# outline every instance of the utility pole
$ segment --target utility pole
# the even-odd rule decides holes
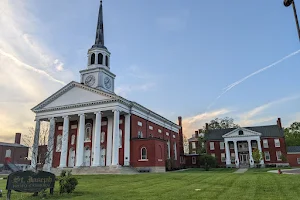
[[[296,27],[298,32],[299,42],[300,40],[300,29],[298,20],[296,8],[294,0],[284,0],[284,6],[289,7],[291,4],[293,7],[294,15],[296,23]]]

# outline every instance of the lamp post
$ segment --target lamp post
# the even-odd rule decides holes
[[[300,42],[300,29],[298,20],[296,8],[294,0],[284,0],[284,6],[289,7],[291,4],[293,7],[294,15],[296,23],[296,25],[298,33],[299,40]]]

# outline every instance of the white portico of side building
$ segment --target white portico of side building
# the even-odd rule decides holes
[[[256,148],[261,152],[262,152],[261,141],[261,133],[253,131],[248,129],[242,128],[238,128],[222,136],[224,138],[224,142],[226,158],[226,166],[232,166],[232,160],[234,159],[235,166],[238,168],[238,167],[247,166],[254,167],[254,162],[252,154],[253,149]],[[233,143],[234,153],[234,158],[232,158],[232,154],[230,152],[230,145],[232,145]],[[260,163],[262,165],[264,165],[264,160],[262,159]]]
[[[48,150],[44,169],[48,171],[53,167],[57,168],[91,166],[93,167],[110,166],[130,166],[131,149],[130,145],[132,122],[132,116],[147,120],[147,122],[155,124],[162,130],[172,133],[169,140],[177,140],[181,127],[135,102],[126,99],[119,96],[114,93],[114,81],[116,76],[110,71],[110,53],[104,44],[103,12],[101,0],[97,27],[95,43],[88,51],[88,63],[86,69],[80,71],[81,76],[80,83],[73,81],[66,85],[51,96],[33,108],[32,111],[36,114],[35,121],[36,121],[31,166],[35,169],[37,165],[38,149],[38,143],[40,135],[40,125],[42,121],[50,122],[50,128],[48,140]],[[164,138],[159,138],[162,142]]]

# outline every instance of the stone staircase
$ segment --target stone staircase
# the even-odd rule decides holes
[[[68,171],[71,170],[73,175],[86,175],[105,174],[138,174],[139,172],[135,169],[131,167],[115,166],[111,166],[109,167],[87,167],[69,168],[53,168],[52,167],[51,172],[58,176],[59,174],[60,176],[61,171],[64,170]]]

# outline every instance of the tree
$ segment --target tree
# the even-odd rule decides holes
[[[208,124],[209,129],[219,129],[234,128],[238,128],[239,126],[239,125],[234,123],[234,119],[233,118],[225,117],[223,118],[216,118],[212,120]],[[205,130],[206,128],[207,127],[202,128]]]
[[[300,122],[295,122],[291,124],[290,127],[284,129],[284,132],[286,144],[288,146],[300,146]]]
[[[207,171],[211,168],[217,167],[215,166],[217,165],[216,158],[210,155],[206,154],[203,154],[199,156],[199,160],[200,166],[205,167],[203,168]]]
[[[257,165],[257,167],[260,167],[260,164],[259,164],[263,158],[263,153],[257,149],[254,149],[252,153],[252,156],[254,161]]]
[[[22,138],[22,143],[27,146],[29,147],[28,157],[31,158],[32,158],[33,154],[32,148],[34,141],[35,132],[35,128],[31,127],[27,128],[29,129],[28,133],[25,133]],[[38,146],[43,146],[48,144],[49,135],[49,131],[50,127],[48,122],[41,122],[40,129],[39,139]],[[40,166],[44,166],[45,164],[49,164],[49,157],[52,150],[53,152],[53,149],[50,149],[49,153],[48,151],[49,150],[45,147],[44,151],[38,151],[38,153],[37,158],[38,156],[37,162]]]
[[[205,142],[204,136],[203,138],[201,135],[198,139],[198,143],[197,154],[201,154],[206,153]]]

